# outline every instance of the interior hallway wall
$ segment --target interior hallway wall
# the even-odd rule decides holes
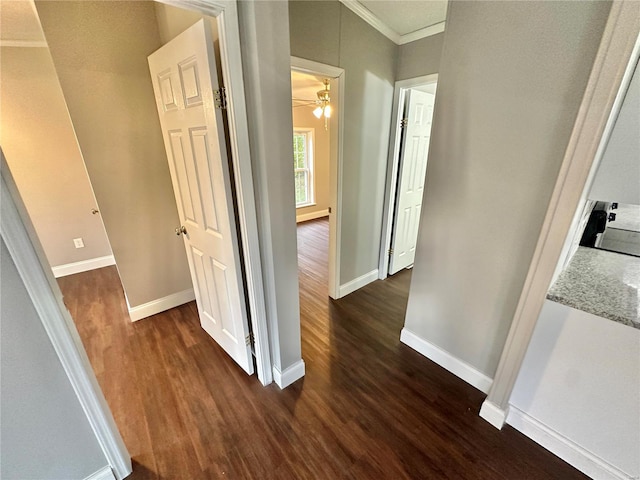
[[[522,289],[551,195],[610,9],[609,2],[570,2],[450,2],[440,71],[420,229],[406,318],[405,328],[487,376],[493,377]]]
[[[162,45],[153,2],[135,2],[69,1],[59,2],[37,1],[36,5],[91,180],[118,267],[129,305],[133,307],[192,288],[183,241],[173,233],[179,221],[146,57]]]
[[[293,147],[292,143],[291,80],[287,1],[270,1],[266,2],[238,2],[239,28],[248,116],[248,125],[253,178],[254,182],[267,319],[269,327],[270,350],[276,382],[279,376],[288,383],[304,375],[304,363],[301,357],[300,316],[297,256],[297,242],[294,200],[295,196],[292,172]]]
[[[90,213],[96,204],[60,86],[48,48],[1,47],[0,52],[0,141],[11,171],[46,254],[49,264],[54,267],[111,255],[111,249],[100,216]],[[73,238],[83,238],[85,247],[78,249],[74,247]]]
[[[443,32],[438,34],[427,37],[402,45],[398,46],[398,61],[396,75],[396,81],[403,80],[438,73],[439,71],[445,33]]]
[[[337,1],[289,1],[291,55],[343,68],[345,72],[342,192],[342,211],[340,263],[340,284],[343,285],[362,276],[377,278],[382,224],[386,169],[398,46]]]

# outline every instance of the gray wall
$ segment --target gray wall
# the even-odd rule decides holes
[[[441,62],[425,192],[418,243],[405,324],[406,328],[489,376],[493,376],[510,326],[548,204],[610,8],[608,2],[450,2]]]
[[[100,215],[92,215],[91,210],[96,207],[96,203],[50,54],[47,48],[24,48],[2,47],[0,57],[0,89],[1,93],[0,141],[15,180],[51,267],[111,255],[111,250]],[[85,247],[77,250],[71,240],[78,237],[83,238]]]
[[[297,250],[293,172],[293,163],[290,56],[289,52],[287,3],[283,1],[239,2],[238,9],[247,109],[251,113],[248,117],[249,136],[254,180],[261,253],[263,265],[266,310],[268,318],[272,360],[275,367],[282,371],[300,361],[301,355],[297,262]]]
[[[291,55],[340,67],[345,69],[345,88],[342,191],[341,285],[346,283],[378,268],[387,157],[396,63],[397,46],[337,1],[329,2],[293,1],[289,3]]]
[[[434,35],[405,44],[398,46],[398,55],[396,77],[396,81],[437,73],[439,72],[440,62],[445,32]]]
[[[0,402],[2,406],[2,419],[0,431],[1,454],[0,475],[4,480],[81,480],[109,464],[103,453],[61,364],[53,348],[4,242],[0,241],[0,326],[2,333],[0,344]]]
[[[179,223],[146,57],[161,46],[161,42],[153,2],[55,2],[37,1],[36,5],[89,174],[130,306],[134,307],[172,294],[192,288],[183,242],[174,232]]]

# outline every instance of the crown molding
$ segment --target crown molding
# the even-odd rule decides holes
[[[357,0],[339,0],[344,6],[348,8],[366,22],[396,44],[401,45],[408,43],[433,35],[443,32],[445,28],[445,21],[409,33],[404,35],[401,35],[387,25],[377,16],[369,10]]]
[[[400,41],[400,35],[380,20],[380,18],[375,15],[358,1],[356,0],[340,0],[341,3],[352,11],[370,25],[398,45]]]
[[[444,32],[445,28],[445,21],[435,24],[401,36],[400,37],[399,45],[407,44],[408,43],[424,38]]]
[[[0,40],[0,47],[10,47],[33,48],[46,48],[48,45],[46,41],[42,40]]]

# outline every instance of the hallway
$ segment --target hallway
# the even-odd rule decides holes
[[[508,426],[499,432],[477,415],[485,395],[399,342],[411,273],[408,269],[385,281],[378,281],[336,302],[327,298],[327,267],[328,221],[319,219],[298,225],[302,341],[302,354],[306,364],[306,376],[282,392],[274,383],[266,388],[235,365],[200,327],[193,302],[136,323],[130,323],[115,266],[58,279],[59,283],[99,381],[135,464],[131,479],[265,479],[342,478],[365,479],[577,479],[586,477]]]

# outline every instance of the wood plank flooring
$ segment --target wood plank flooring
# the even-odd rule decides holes
[[[115,266],[58,279],[60,286],[100,383],[135,465],[130,479],[402,479],[572,479],[587,478],[510,427],[497,431],[477,415],[484,395],[399,342],[411,272],[406,270],[383,282],[378,281],[336,302],[327,298],[327,261],[328,227],[326,218],[298,225],[302,344],[307,376],[281,392],[275,384],[263,388],[255,377],[247,377],[200,328],[194,303],[130,324]]]

